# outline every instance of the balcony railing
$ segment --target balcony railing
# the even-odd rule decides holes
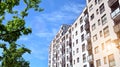
[[[120,32],[120,21],[118,24],[114,25],[114,29],[115,33]]]
[[[110,7],[118,0],[109,0],[108,3]]]
[[[93,55],[89,55],[87,58],[88,62],[93,62]]]
[[[87,50],[90,51],[92,50],[92,45],[90,44],[89,43],[86,47]]]
[[[111,15],[112,18],[117,21],[118,20],[120,20],[120,8],[118,8],[112,12]]]
[[[91,36],[90,33],[87,33],[85,37],[86,40],[89,41],[91,40]]]
[[[89,18],[87,13],[84,17],[84,21],[87,22],[89,21]]]
[[[89,22],[86,22],[85,27],[85,29],[88,33],[90,29],[90,27]]]

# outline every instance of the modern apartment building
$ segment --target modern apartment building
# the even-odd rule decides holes
[[[86,0],[86,6],[80,15],[72,25],[62,25],[59,31],[51,43],[49,50],[49,67],[120,67],[120,0]]]
[[[71,44],[72,46],[71,41],[71,29],[69,27],[71,26],[69,25],[63,24],[65,25],[62,25],[59,31],[51,43],[49,50],[49,67],[72,67],[72,47]]]

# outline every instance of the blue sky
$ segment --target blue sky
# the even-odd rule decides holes
[[[44,10],[43,12],[35,12],[32,10],[29,11],[30,13],[26,19],[26,26],[28,26],[32,28],[32,34],[31,34],[27,36],[23,36],[19,39],[18,43],[22,44],[26,44],[24,45],[33,51],[32,52],[31,54],[25,54],[24,56],[26,60],[30,61],[30,66],[33,67],[48,67],[48,49],[51,41],[54,37],[57,32],[62,24],[72,24],[75,20],[80,14],[85,6],[85,0],[42,0],[42,4],[41,2],[40,6],[45,9]]]

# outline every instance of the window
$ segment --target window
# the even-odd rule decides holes
[[[78,31],[76,31],[75,34],[78,35]]]
[[[92,30],[95,30],[96,28],[95,22],[92,26]]]
[[[83,43],[84,39],[84,34],[82,34],[81,36],[81,40]]]
[[[109,67],[114,67],[116,65],[115,62],[114,55],[112,54],[108,56],[109,63]]]
[[[105,46],[104,48],[104,43],[100,44],[102,45],[102,50],[104,50]]]
[[[97,67],[101,66],[101,62],[99,58],[97,61],[96,59],[96,67]]]
[[[112,49],[108,47],[112,47],[111,44],[112,46],[111,42],[111,39],[108,39],[105,43],[107,48],[107,52],[108,51]]]
[[[98,0],[99,5],[102,1],[103,0]]]
[[[68,63],[67,66],[68,67],[69,67]]]
[[[68,33],[66,36],[66,40],[68,37]]]
[[[95,0],[95,6],[97,4],[97,0]]]
[[[75,51],[73,51],[73,55],[75,55]]]
[[[68,62],[69,58],[67,55],[67,60]]]
[[[90,1],[92,0],[88,0],[88,4]]]
[[[105,11],[104,3],[99,7],[100,11],[100,15],[101,14]]]
[[[100,19],[98,19],[98,26],[101,24]]]
[[[85,44],[83,44],[82,47],[82,52],[86,51],[85,50]]]
[[[77,48],[76,51],[77,54],[79,52],[79,48]]]
[[[95,48],[94,50],[95,52],[96,55],[99,51],[99,47],[98,46],[96,47]]]
[[[99,32],[100,37],[102,37],[102,31]]]
[[[103,26],[106,22],[107,24],[107,18],[105,13],[101,18],[102,24]]]
[[[83,24],[80,28],[82,34],[83,30]]]
[[[78,38],[76,41],[76,44],[78,44]]]
[[[74,29],[74,27],[72,27],[72,32]]]
[[[107,61],[105,56],[104,59],[104,64],[107,64]]]
[[[96,13],[97,16],[99,14],[99,10],[97,8]]]
[[[67,55],[69,51],[69,50],[67,47]]]
[[[94,14],[93,14],[90,16],[91,20],[95,19],[94,18]]]
[[[87,65],[82,66],[85,67],[87,67]]]
[[[97,35],[96,33],[93,37],[93,41],[96,41],[97,39]]]
[[[93,4],[91,4],[89,8],[89,10],[90,12],[93,8]]]
[[[73,43],[73,48],[74,46],[74,41]]]
[[[110,32],[109,34],[109,27],[108,26],[103,29],[104,34],[104,38],[105,37],[109,36]]]
[[[83,63],[86,62],[86,54],[83,54]]]
[[[75,25],[75,29],[77,26],[77,22]]]
[[[81,16],[80,21],[80,25],[83,21],[83,18]]]
[[[77,59],[77,63],[79,63],[79,56]]]
[[[74,63],[75,65],[75,61],[74,59]]]

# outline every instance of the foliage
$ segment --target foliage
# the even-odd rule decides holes
[[[44,10],[39,7],[39,3],[41,3],[41,0],[0,0],[0,40],[4,41],[2,42],[5,42],[0,44],[0,48],[3,49],[2,56],[0,56],[0,61],[2,62],[0,67],[29,67],[29,62],[24,60],[24,57],[23,59],[22,55],[27,52],[30,53],[31,51],[27,48],[23,47],[25,46],[19,46],[17,43],[16,45],[16,41],[21,37],[19,36],[26,35],[27,35],[32,32],[31,28],[27,28],[25,25],[25,19],[24,19],[27,15],[28,17],[29,11],[30,9],[34,9],[36,11],[40,11]],[[25,7],[24,8],[24,9],[20,11],[14,10],[15,7],[20,6],[20,2],[24,2]],[[4,20],[7,18],[5,18],[7,14],[8,14],[12,15],[11,20],[7,21]],[[8,47],[6,43],[10,44],[9,45],[9,47]],[[5,22],[6,22],[6,24],[2,23]]]

